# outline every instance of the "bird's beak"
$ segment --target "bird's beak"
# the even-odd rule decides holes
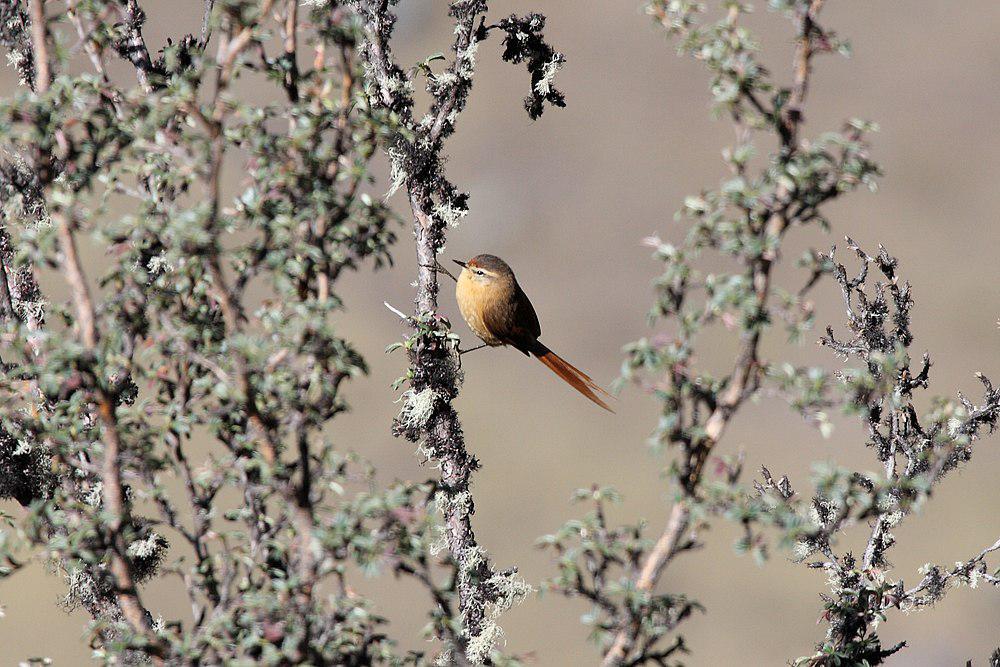
[[[455,263],[462,267],[462,268],[466,268],[467,264],[467,263],[462,261],[456,260],[451,260]]]

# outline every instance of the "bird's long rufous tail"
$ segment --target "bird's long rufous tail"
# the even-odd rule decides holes
[[[612,398],[607,392],[593,381],[590,377],[556,354],[540,342],[535,341],[529,351],[545,365],[571,386],[591,401],[610,412],[614,412],[600,396]]]

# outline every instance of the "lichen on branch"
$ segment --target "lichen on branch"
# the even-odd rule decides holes
[[[516,568],[497,571],[476,539],[472,524],[475,505],[471,491],[472,475],[481,465],[466,445],[465,434],[453,404],[461,383],[457,336],[451,333],[448,321],[438,313],[438,255],[444,247],[448,229],[457,225],[468,213],[468,197],[445,174],[444,140],[454,132],[471,90],[482,43],[496,30],[505,32],[503,60],[525,64],[532,78],[532,91],[525,104],[530,117],[539,118],[546,105],[564,106],[563,96],[553,87],[553,78],[564,60],[541,37],[545,19],[536,13],[524,18],[511,17],[487,26],[488,3],[482,0],[459,0],[448,4],[454,35],[450,59],[432,57],[406,70],[394,60],[391,45],[396,18],[387,0],[353,2],[364,20],[365,38],[363,50],[367,96],[372,106],[393,114],[400,128],[382,142],[391,163],[391,193],[404,190],[412,212],[417,265],[415,313],[402,319],[413,329],[402,346],[409,355],[409,369],[401,381],[409,385],[402,397],[402,406],[392,432],[418,445],[419,451],[440,469],[438,500],[443,516],[445,540],[455,568],[461,627],[459,646],[452,646],[445,660],[464,659],[477,664],[490,661],[502,633],[497,623],[498,615],[529,592],[531,588],[519,580]],[[432,102],[423,116],[415,110],[413,88],[421,75]],[[448,60],[443,69],[435,70],[437,60]]]

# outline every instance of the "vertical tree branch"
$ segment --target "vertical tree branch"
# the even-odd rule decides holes
[[[119,45],[119,53],[126,59],[131,62],[135,69],[137,78],[141,86],[146,92],[150,92],[153,88],[150,76],[154,70],[152,61],[147,47],[141,33],[142,26],[145,21],[145,15],[137,0],[126,0],[122,13],[122,18],[125,31],[125,38]]]
[[[40,94],[47,92],[51,82],[50,65],[48,50],[48,30],[44,12],[44,0],[30,0],[29,8],[31,21],[31,28],[32,48],[34,59],[34,71],[35,91]]]
[[[30,334],[41,330],[45,320],[42,297],[32,264],[27,262],[19,266],[14,263],[15,251],[8,225],[7,212],[0,214],[3,226],[0,230],[0,291],[6,316],[19,318],[29,333],[28,346],[37,362],[42,362],[44,353],[38,341]],[[136,598],[129,597],[136,587],[127,563],[122,560],[126,547],[121,539],[114,545],[111,565],[112,575],[124,594],[108,589],[100,583],[101,574],[87,571],[83,585],[86,589],[84,605],[96,621],[115,621],[123,618],[136,628],[145,628],[148,615]],[[72,486],[69,480],[59,477],[48,460],[53,448],[48,441],[33,443],[30,454],[18,456],[4,452],[11,459],[0,462],[6,471],[10,467],[18,481],[11,493],[21,504],[26,505],[47,497],[55,485]],[[22,209],[28,218],[23,224],[41,224],[48,219],[43,188],[53,177],[51,155],[36,155],[32,169],[17,160],[5,161],[0,170],[0,183],[5,189],[22,197]],[[23,78],[37,94],[45,94],[53,77],[49,46],[49,32],[42,0],[29,0],[32,72]],[[110,482],[109,494],[121,497],[115,487],[118,444],[111,442],[112,453],[105,474]],[[60,535],[66,532],[64,527],[46,522],[44,529]],[[37,399],[46,400],[35,381],[33,391]],[[121,516],[118,512],[118,529],[111,531],[120,536]],[[101,633],[106,638],[116,633],[112,630]],[[108,423],[99,413],[101,424]],[[86,473],[90,480],[99,476]]]
[[[106,525],[110,538],[111,571],[114,581],[116,599],[125,619],[136,633],[147,637],[152,645],[151,654],[158,655],[160,642],[151,631],[150,616],[140,599],[123,529],[130,524],[129,511],[122,480],[120,460],[122,448],[115,411],[115,399],[105,387],[106,378],[95,377],[94,381],[98,416],[104,442],[101,467],[103,506],[108,516]],[[85,275],[80,264],[70,214],[59,209],[50,213],[57,230],[63,275],[68,282],[77,316],[77,324],[82,344],[89,354],[96,359],[99,354],[99,336],[96,324],[96,316]]]
[[[443,513],[448,547],[459,573],[458,591],[460,612],[466,638],[472,642],[483,632],[486,606],[490,599],[486,586],[492,573],[476,540],[471,521],[475,508],[470,491],[471,476],[480,464],[467,450],[460,422],[451,402],[458,392],[460,380],[453,351],[443,339],[431,336],[411,357],[412,395],[429,395],[434,402],[433,413],[407,437],[423,441],[441,465],[441,488],[439,499]],[[471,83],[471,70],[461,79],[457,70],[463,66],[480,9],[485,11],[485,3],[468,3],[474,7],[459,15],[456,22],[455,58],[449,70],[457,82],[436,96],[430,130],[423,129],[416,140],[397,146],[395,159],[410,163],[396,167],[406,171],[405,184],[414,221],[417,270],[415,306],[416,320],[434,325],[438,306],[437,253],[444,244],[445,221],[434,215],[432,199],[435,192],[450,189],[439,170],[441,137],[453,128],[456,105],[463,102]],[[365,55],[375,103],[400,114],[404,122],[412,118],[413,99],[407,92],[402,70],[392,60],[389,38],[395,18],[388,10],[388,3],[383,1],[366,8],[368,22]],[[416,168],[419,164],[432,165],[434,170],[422,171]],[[452,3],[453,11],[463,3]],[[466,647],[456,647],[464,653]]]
[[[544,101],[561,107],[563,97],[551,87],[551,78],[563,60],[540,37],[545,18],[535,14],[520,20],[513,16],[496,26],[485,26],[487,3],[483,0],[462,0],[449,3],[449,14],[454,20],[453,58],[443,73],[434,73],[427,63],[416,69],[426,74],[426,88],[432,99],[429,112],[418,121],[414,120],[413,80],[393,59],[390,40],[395,19],[388,0],[354,0],[365,21],[364,61],[368,96],[372,105],[393,113],[404,130],[387,142],[386,150],[392,162],[393,188],[405,186],[413,218],[417,265],[415,317],[405,319],[418,329],[411,338],[409,383],[402,410],[394,425],[394,433],[420,444],[422,451],[439,463],[441,471],[438,503],[443,513],[447,543],[458,572],[459,608],[466,646],[457,647],[472,662],[486,661],[499,630],[491,619],[529,589],[516,578],[516,568],[495,572],[476,539],[471,519],[476,507],[470,490],[472,476],[480,464],[467,449],[462,427],[452,402],[458,394],[461,378],[455,347],[438,313],[437,255],[445,245],[445,230],[467,214],[466,197],[443,175],[443,141],[454,132],[456,119],[465,107],[475,69],[475,51],[492,29],[499,28],[508,33],[505,61],[527,62],[535,86],[539,80],[547,86],[545,95],[531,94],[533,118],[541,114]],[[487,605],[495,606],[488,618]]]

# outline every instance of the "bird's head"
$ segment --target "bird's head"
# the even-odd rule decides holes
[[[463,268],[460,278],[466,278],[482,285],[488,285],[500,283],[509,283],[514,281],[514,274],[508,265],[501,259],[495,256],[487,254],[480,254],[465,262],[452,260]]]

